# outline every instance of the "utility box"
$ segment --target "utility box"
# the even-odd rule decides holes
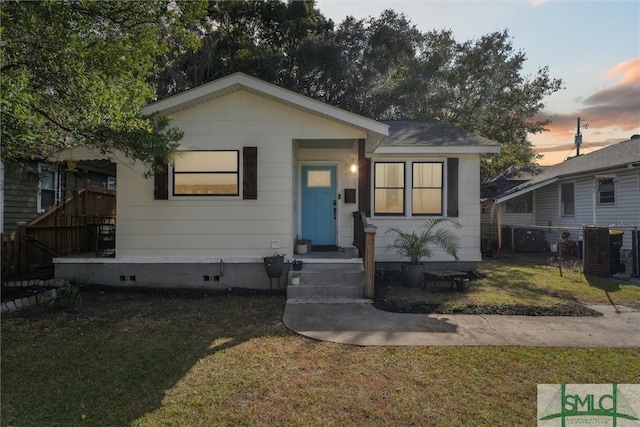
[[[347,204],[352,204],[356,203],[356,189],[344,189],[344,203]]]

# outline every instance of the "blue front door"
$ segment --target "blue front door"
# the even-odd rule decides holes
[[[302,173],[301,213],[302,217],[302,238],[311,240],[313,245],[336,245],[336,166],[302,166]]]

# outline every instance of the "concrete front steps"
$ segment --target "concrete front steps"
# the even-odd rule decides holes
[[[289,271],[288,276],[287,297],[289,303],[320,302],[351,302],[364,298],[364,267],[361,259],[325,260],[318,259],[316,260],[304,260],[302,271]],[[300,284],[291,285],[291,277],[295,274],[300,274]]]

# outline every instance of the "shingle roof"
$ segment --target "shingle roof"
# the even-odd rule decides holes
[[[386,137],[381,144],[383,146],[499,146],[499,143],[480,136],[465,130],[440,121],[435,119],[426,119],[417,121],[380,121],[383,123],[389,125],[389,136]]]
[[[533,177],[527,182],[506,191],[496,198],[499,198],[537,186],[547,181],[571,176],[588,174],[624,166],[630,164],[634,164],[634,166],[640,166],[640,138],[635,138],[612,145],[601,149],[594,152],[575,157],[543,170],[539,175]]]

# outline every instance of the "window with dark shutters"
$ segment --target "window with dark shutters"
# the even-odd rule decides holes
[[[156,158],[156,164],[160,166],[160,170],[156,170],[154,177],[154,200],[168,200],[169,189],[168,176],[169,178],[168,164],[167,160],[163,158]]]
[[[257,147],[243,147],[243,199],[248,200],[257,200]]]
[[[448,158],[447,161],[447,216],[452,217],[459,217],[458,189],[458,184],[459,180],[458,173],[458,168],[459,158]]]

